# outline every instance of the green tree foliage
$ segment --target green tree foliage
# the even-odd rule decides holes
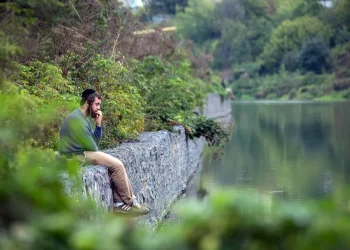
[[[218,26],[217,19],[218,17],[214,15],[215,3],[209,0],[200,1],[202,0],[189,0],[188,5],[185,9],[184,13],[181,12],[176,15],[176,24],[179,31],[180,35],[187,39],[190,39],[194,41],[199,44],[203,43],[207,40],[211,40],[216,38],[220,36],[220,29]]]
[[[53,64],[49,63],[43,63],[37,60],[31,62],[27,65],[19,65],[19,70],[14,72],[9,79],[14,81],[18,87],[19,86],[22,91],[22,93],[27,92],[36,103],[40,105],[50,102],[54,99],[63,99],[61,100],[67,99],[67,95],[74,93],[74,87],[72,82],[62,76],[62,72],[61,68]]]
[[[32,132],[32,140],[30,141],[32,145],[38,146],[46,148],[57,149],[58,145],[58,133],[59,127],[66,114],[78,104],[78,96],[75,96],[76,90],[72,82],[62,76],[62,72],[59,67],[50,63],[45,63],[35,60],[26,65],[17,65],[17,70],[12,70],[9,79],[13,81],[21,94],[21,95],[27,99],[29,104],[27,112],[37,118],[38,125],[37,129]],[[50,112],[56,115],[44,123],[43,120],[46,120]]]
[[[132,44],[133,35],[130,34],[134,27],[127,27],[128,22],[132,23],[131,13],[121,8],[119,1],[32,1],[23,0],[19,1],[9,1],[0,4],[1,22],[1,42],[4,48],[3,53],[3,66],[8,68],[10,60],[6,57],[11,56],[21,62],[17,64],[17,70],[7,70],[8,77],[18,88],[21,94],[27,97],[33,105],[31,113],[40,112],[39,117],[48,117],[46,109],[55,112],[55,119],[51,119],[49,125],[42,125],[33,136],[31,144],[40,147],[57,149],[59,127],[64,118],[74,107],[78,106],[79,95],[83,89],[91,87],[96,89],[102,94],[105,126],[102,147],[115,146],[120,140],[135,138],[141,131],[149,129],[155,130],[170,127],[167,122],[182,119],[190,114],[194,107],[202,104],[205,86],[201,81],[193,78],[188,61],[183,58],[179,60],[174,60],[170,63],[163,60],[146,58],[144,62],[126,59],[124,55],[118,49],[117,44]],[[160,66],[163,70],[157,75],[147,74],[154,68]],[[21,44],[25,48],[21,57],[13,57],[19,55]],[[52,105],[56,105],[56,109],[48,109]],[[115,62],[116,57],[124,63]]]
[[[251,60],[251,46],[247,38],[247,28],[243,23],[239,22],[235,22],[232,20],[226,19],[223,24],[222,35],[220,40],[216,47],[214,54],[215,61],[214,62],[214,66],[218,68],[223,68],[234,63],[242,63]]]
[[[0,28],[14,42],[21,45],[21,39],[29,35],[29,31],[33,30],[33,32],[41,30],[47,30],[58,23],[64,20],[75,20],[70,17],[76,15],[72,6],[77,1],[60,1],[48,0],[44,1],[38,0],[28,0],[10,1],[12,0],[0,3],[0,15],[2,20],[2,24]]]
[[[0,81],[0,86],[1,88],[4,83],[5,75],[5,71],[12,67],[13,67],[13,62],[7,59],[11,57],[18,55],[21,51],[21,49],[17,46],[13,44],[10,40],[4,33],[0,31]]]
[[[227,0],[221,1],[215,5],[212,1],[206,1],[203,5],[196,0],[189,1],[189,6],[185,8],[185,12],[176,15],[176,19],[178,23],[179,31],[183,38],[192,40],[197,44],[201,46],[209,52],[212,52],[214,56],[214,62],[213,66],[217,68],[224,68],[231,67],[232,63],[250,61],[260,54],[271,30],[271,23],[268,19],[268,8],[267,1],[245,1],[237,0],[233,1]]]
[[[245,18],[245,10],[241,0],[224,0],[215,6],[215,15],[219,17],[220,21],[227,19],[230,19],[236,21],[240,21],[242,22]]]
[[[329,24],[332,28],[334,35],[332,39],[332,46],[335,46],[339,44],[343,44],[348,42],[349,41],[350,33],[350,24],[349,26],[350,18],[350,14],[349,16],[350,9],[350,5],[349,1],[345,0],[336,0],[338,1],[334,1],[334,7],[326,11],[323,16],[324,21]]]
[[[115,146],[118,140],[135,138],[142,130],[154,130],[170,128],[170,121],[182,122],[192,111],[197,106],[201,106],[204,95],[205,84],[199,80],[194,80],[191,74],[189,61],[180,61],[173,64],[163,61],[156,57],[149,57],[140,62],[135,60],[129,62],[124,66],[100,55],[91,58],[82,65],[78,63],[81,59],[72,52],[58,59],[58,65],[36,61],[31,62],[27,65],[19,65],[18,70],[12,72],[10,76],[22,94],[32,101],[34,106],[32,113],[43,111],[51,105],[56,105],[55,119],[51,119],[50,126],[43,126],[38,132],[38,137],[31,143],[48,148],[57,148],[59,127],[67,113],[77,107],[79,102],[79,93],[86,88],[94,88],[101,93],[103,100],[104,122],[104,138],[101,147]],[[60,67],[65,68],[70,65],[65,78]]]
[[[232,64],[249,62],[255,59],[262,51],[271,31],[271,22],[268,18],[268,5],[267,1],[228,1],[224,0],[217,4],[216,9],[216,13],[220,18],[221,36],[214,53],[214,66],[221,68],[226,68],[231,66]]]
[[[348,31],[350,31],[350,2],[347,0],[338,0],[334,2],[334,7],[333,12],[334,10],[333,22],[334,22],[339,26],[345,26]]]
[[[299,68],[299,51],[291,51],[289,52],[284,54],[282,61],[282,64],[285,69],[290,72],[294,72],[298,70]]]
[[[201,101],[204,97],[204,93],[196,89],[200,86],[197,81],[193,81],[189,69],[190,63],[186,61],[181,62],[176,65],[172,65],[166,62],[162,62],[159,58],[153,57],[149,57],[142,61],[142,63],[137,65],[136,72],[145,78],[143,84],[144,88],[142,94],[147,104],[145,108],[146,122],[146,130],[152,130],[169,127],[168,122],[171,121],[177,121],[181,123],[184,119],[196,106],[201,105]]]
[[[299,50],[304,42],[310,39],[317,38],[322,40],[328,44],[331,34],[331,32],[328,26],[315,17],[308,17],[304,17],[298,18],[293,21],[287,20],[283,22],[275,29],[271,35],[270,41],[265,45],[261,58],[264,62],[265,69],[271,72],[278,69],[281,63],[283,56],[287,53],[294,50]]]
[[[317,40],[311,40],[305,43],[304,43],[300,52],[300,56],[299,58],[300,64],[300,68],[304,71],[311,71],[317,74],[321,74],[323,70],[325,70],[328,65],[327,65],[329,57],[329,51],[328,47],[323,41]]]
[[[175,15],[177,12],[177,10],[183,11],[184,9],[187,5],[188,4],[188,0],[152,0],[149,5],[150,10],[152,15],[159,14],[164,14]]]
[[[323,11],[325,7],[322,6],[319,0],[306,0],[302,1],[299,1],[297,6],[293,9],[292,14],[293,17],[297,17],[308,16],[320,16],[321,12]]]

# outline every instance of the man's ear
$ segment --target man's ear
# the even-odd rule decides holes
[[[84,109],[87,109],[88,107],[89,106],[87,101],[86,100],[83,106]]]

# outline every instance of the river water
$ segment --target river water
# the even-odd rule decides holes
[[[226,145],[223,156],[218,160],[213,160],[213,154],[207,152],[204,160],[201,185],[209,190],[219,187],[243,187],[265,193],[270,193],[284,199],[298,200],[317,199],[332,195],[336,196],[344,201],[348,199],[348,184],[350,184],[350,102],[232,102],[232,115],[235,121],[235,127],[230,143]]]

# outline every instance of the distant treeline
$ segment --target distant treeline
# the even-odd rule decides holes
[[[310,72],[317,74],[334,74],[332,81],[327,83],[331,89],[327,91],[347,90],[350,85],[350,2],[346,0],[332,1],[332,7],[326,7],[319,0],[299,0],[295,1],[285,0],[264,0],[260,1],[248,0],[223,0],[216,3],[212,1],[189,0],[183,7],[178,9],[174,17],[181,38],[193,40],[197,49],[213,56],[212,68],[223,70],[232,69],[230,77],[234,82],[242,78],[247,79],[286,72],[298,75]],[[321,95],[310,95],[314,98],[329,94],[325,91],[321,91]],[[247,94],[243,91],[234,89],[239,96]],[[261,90],[255,89],[252,97],[258,98],[262,95],[253,96]],[[300,93],[300,87],[294,90]],[[347,92],[342,94],[347,96]]]

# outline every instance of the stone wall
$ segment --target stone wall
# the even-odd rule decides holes
[[[139,217],[138,222],[146,226],[151,229],[154,229],[167,213],[171,207],[186,190],[189,181],[200,168],[202,163],[201,156],[205,141],[202,138],[194,140],[187,140],[183,126],[174,127],[174,132],[163,131],[153,132],[145,132],[141,134],[138,141],[129,143],[123,143],[120,147],[103,151],[120,159],[124,164],[133,187],[133,190],[139,202],[145,204],[151,208],[151,212],[147,216]],[[84,194],[91,197],[104,209],[111,209],[113,205],[112,194],[107,168],[103,166],[89,166],[84,168],[82,172],[84,187]],[[221,101],[220,95],[214,94],[208,94],[207,103],[203,110],[204,115],[215,118],[227,124],[231,118],[231,105],[229,100]]]

